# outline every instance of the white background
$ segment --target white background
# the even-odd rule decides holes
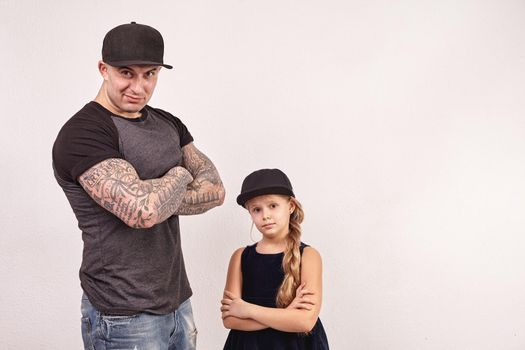
[[[62,124],[97,94],[101,79],[97,71],[103,35],[112,27],[132,20],[152,25],[162,32],[166,45],[165,61],[176,68],[162,71],[152,104],[180,116],[194,135],[196,145],[216,163],[228,191],[225,205],[209,213],[181,220],[185,258],[194,294],[193,303],[199,334],[199,349],[221,349],[227,334],[220,321],[219,304],[229,258],[234,249],[250,243],[248,215],[234,203],[244,176],[258,168],[279,167],[289,175],[306,212],[303,240],[320,250],[324,264],[324,297],[321,315],[332,349],[387,350],[428,349],[525,349],[525,34],[525,1],[416,1],[342,0],[306,1],[276,0],[108,1],[52,1],[0,0],[1,130],[0,349],[81,349],[78,272],[82,249],[81,236],[66,198],[51,174],[51,146]]]

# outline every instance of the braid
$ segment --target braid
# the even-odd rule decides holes
[[[294,197],[290,197],[290,201],[295,205],[295,209],[291,215],[290,213],[289,231],[288,235],[282,263],[282,267],[284,272],[284,278],[282,283],[278,290],[276,301],[277,306],[283,308],[287,307],[292,302],[295,297],[296,290],[300,284],[300,264],[301,258],[300,253],[301,231],[301,224],[304,218],[304,213],[301,205]]]

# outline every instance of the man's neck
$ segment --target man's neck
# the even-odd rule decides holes
[[[104,88],[104,85],[102,85],[98,92],[97,96],[95,97],[94,101],[98,103],[111,112],[112,114],[123,117],[133,119],[141,117],[142,115],[140,111],[133,113],[120,111],[112,104],[107,96],[106,92]]]

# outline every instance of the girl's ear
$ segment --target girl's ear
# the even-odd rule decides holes
[[[295,211],[296,207],[295,203],[291,200],[289,202],[290,211],[289,209],[290,215]]]

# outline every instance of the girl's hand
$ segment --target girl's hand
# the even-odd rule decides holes
[[[250,304],[241,299],[241,298],[226,290],[224,292],[224,297],[221,301],[222,307],[221,305],[222,319],[223,319],[229,316],[233,316],[238,318],[245,319],[250,318],[249,313]]]
[[[315,305],[314,301],[310,298],[308,297],[314,294],[313,292],[306,289],[305,288],[305,283],[303,283],[297,288],[296,292],[296,296],[292,302],[285,308],[290,309],[298,309],[311,310],[314,305]]]

